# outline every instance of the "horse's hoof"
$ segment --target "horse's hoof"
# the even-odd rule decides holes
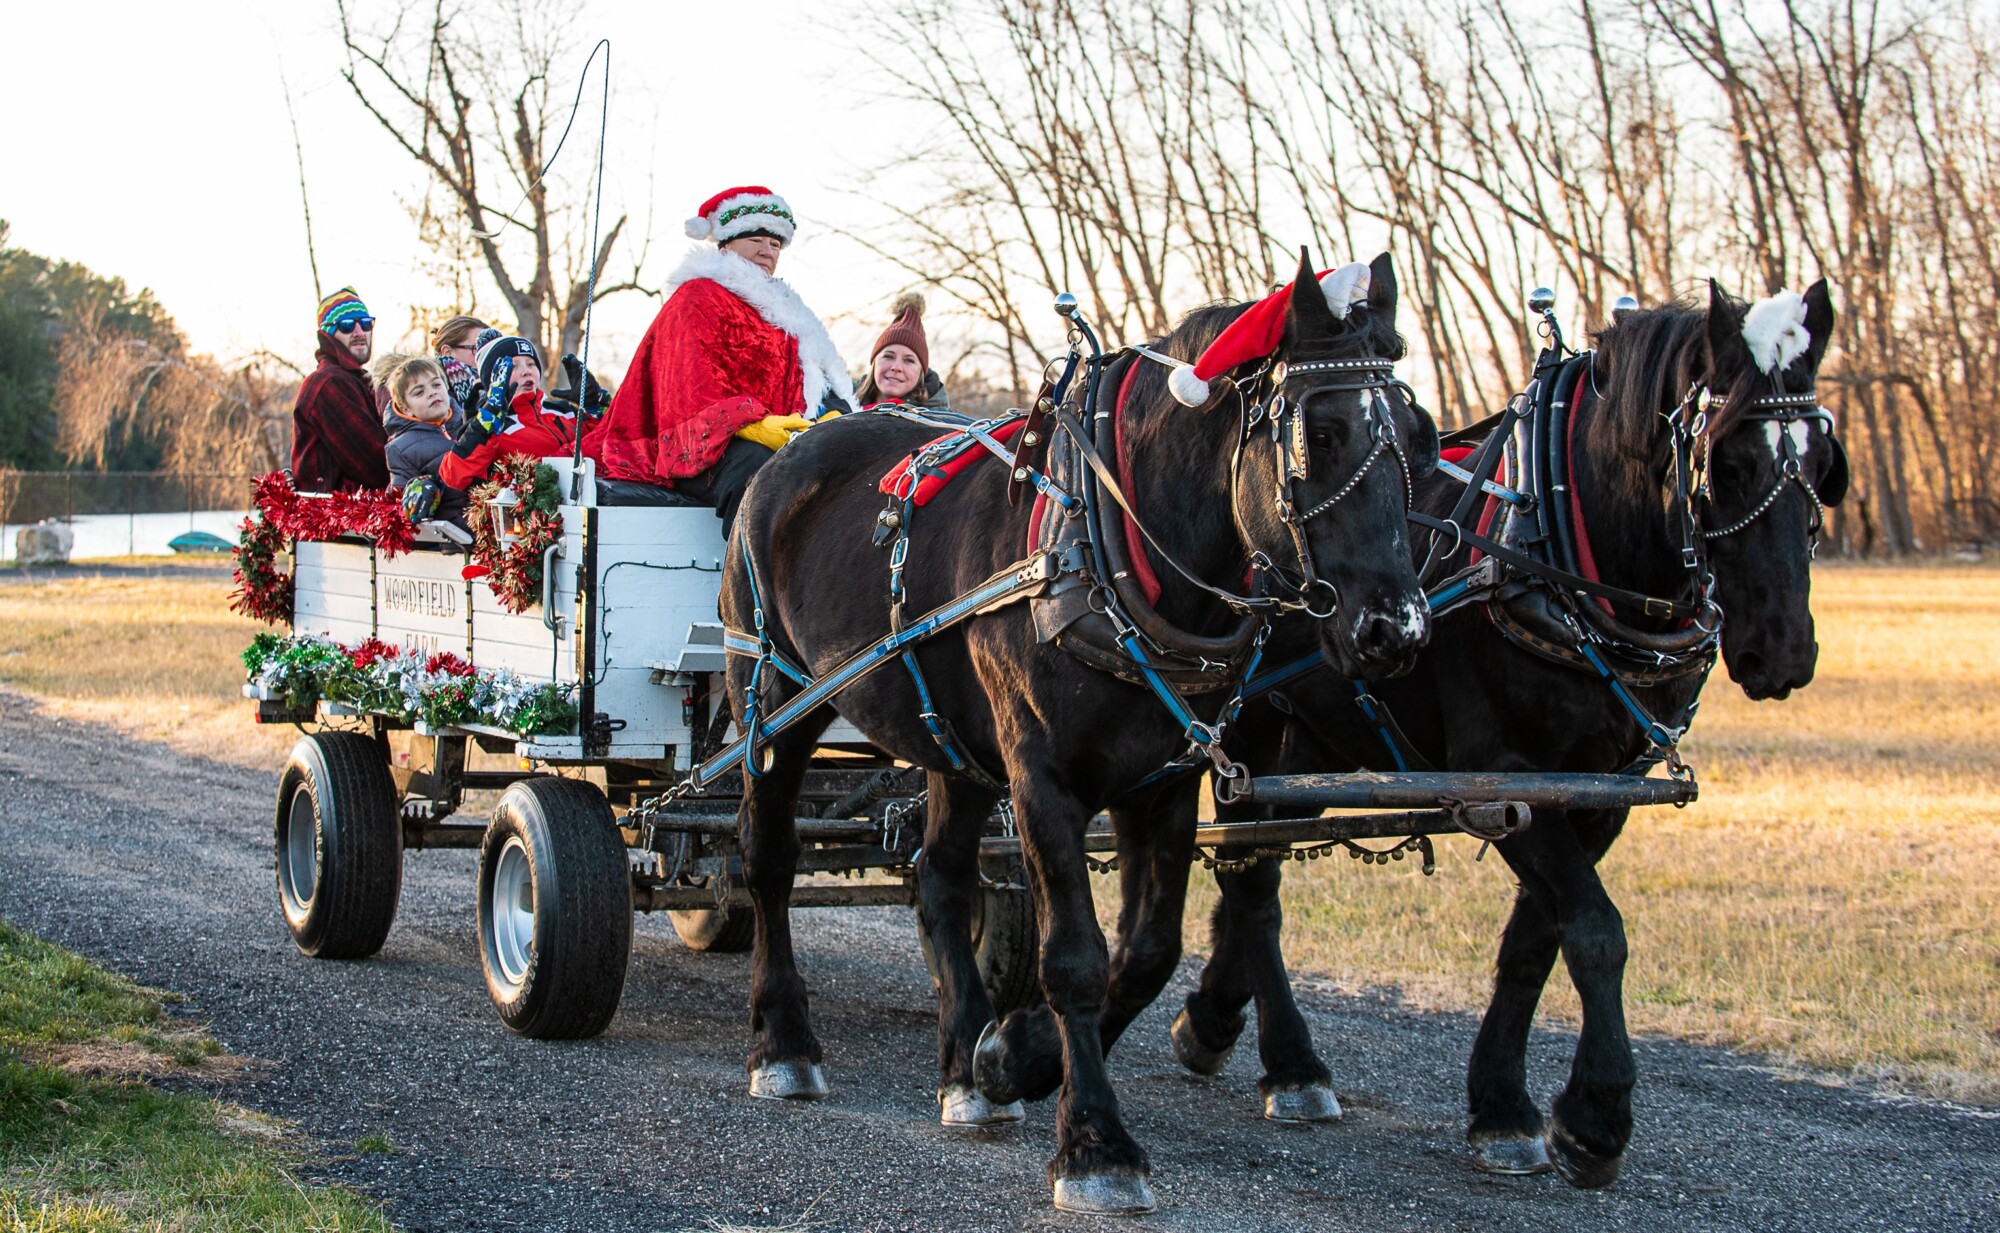
[[[1006,1062],[1005,1048],[1000,1038],[1000,1026],[998,1020],[989,1022],[978,1037],[974,1048],[973,1071],[974,1084],[984,1097],[998,1105],[1019,1104],[1019,1094],[1008,1085],[1004,1076]]]
[[[1338,1121],[1344,1113],[1335,1093],[1327,1085],[1312,1083],[1294,1087],[1272,1088],[1264,1093],[1264,1117],[1272,1121],[1306,1123]]]
[[[1544,1136],[1548,1159],[1558,1174],[1573,1187],[1584,1189],[1596,1189],[1608,1186],[1618,1177],[1622,1163],[1622,1153],[1608,1156],[1599,1155],[1575,1139],[1558,1121],[1551,1119]]]
[[[941,1124],[948,1127],[988,1127],[1017,1122],[1024,1120],[1024,1110],[1021,1102],[994,1103],[972,1088],[965,1086],[953,1086],[940,1090]]]
[[[1212,1050],[1203,1045],[1197,1037],[1188,1011],[1184,1008],[1173,1022],[1170,1035],[1176,1057],[1187,1069],[1199,1075],[1212,1076],[1221,1072],[1235,1049],[1235,1041],[1219,1050]]]
[[[753,1069],[750,1075],[750,1095],[756,1098],[778,1100],[817,1100],[828,1096],[830,1089],[819,1066],[808,1061],[789,1060],[767,1063]]]
[[[1550,1172],[1554,1167],[1542,1138],[1538,1136],[1498,1136],[1471,1142],[1475,1167],[1487,1173],[1514,1176],[1524,1176]]]
[[[1058,1210],[1087,1214],[1137,1216],[1150,1212],[1155,1208],[1155,1199],[1144,1175],[1121,1171],[1055,1179],[1053,1190],[1054,1205]]]

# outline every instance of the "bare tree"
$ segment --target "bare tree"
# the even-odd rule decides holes
[[[476,6],[442,0],[421,4],[397,0],[370,31],[357,25],[359,0],[337,0],[346,65],[342,75],[356,98],[449,202],[439,210],[427,195],[417,212],[420,235],[456,269],[475,254],[524,335],[552,352],[576,350],[588,301],[590,265],[605,269],[629,221],[623,212],[601,232],[593,252],[586,202],[588,177],[559,174],[549,168],[570,115],[570,91],[555,89],[559,69],[583,63],[564,39],[578,12],[574,0],[501,0]],[[639,272],[646,254],[642,242],[627,275],[599,278],[597,298],[642,288]],[[590,143],[579,140],[568,152],[577,169],[590,164]]]
[[[1058,328],[1046,307],[1048,294],[1068,289],[1116,336],[1163,334],[1180,311],[1206,298],[1264,290],[1281,268],[1261,223],[1265,186],[1261,160],[1242,156],[1242,143],[1255,135],[1240,70],[1210,53],[1221,32],[1250,25],[1253,6],[1242,2],[1142,4],[1129,0],[915,0],[865,19],[855,48],[940,120],[935,142],[879,172],[877,179],[916,179],[926,187],[917,196],[875,195],[891,222],[857,238],[919,282],[942,290],[990,329],[998,378],[1021,396]]]

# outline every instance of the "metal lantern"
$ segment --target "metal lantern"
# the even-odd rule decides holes
[[[511,545],[519,539],[520,528],[519,517],[519,496],[511,486],[502,488],[488,501],[489,513],[496,540],[503,546]]]

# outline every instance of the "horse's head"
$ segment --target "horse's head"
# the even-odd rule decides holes
[[[1282,343],[1270,370],[1248,385],[1246,396],[1261,407],[1246,418],[1234,499],[1246,546],[1296,587],[1319,624],[1320,647],[1342,673],[1378,679],[1408,670],[1430,634],[1429,608],[1411,562],[1406,521],[1412,484],[1438,465],[1436,425],[1392,372],[1405,349],[1395,327],[1397,289],[1392,260],[1386,252],[1366,268],[1351,266],[1328,276],[1324,288],[1304,254],[1290,299]]]
[[[1695,503],[1717,602],[1724,613],[1722,651],[1730,675],[1752,699],[1781,698],[1812,680],[1818,651],[1809,601],[1810,564],[1826,508],[1839,505],[1848,487],[1848,466],[1830,415],[1821,409],[1812,391],[1832,332],[1835,314],[1823,279],[1800,295],[1786,291],[1746,306],[1712,283],[1706,335],[1707,388],[1712,394],[1692,444],[1699,482]]]

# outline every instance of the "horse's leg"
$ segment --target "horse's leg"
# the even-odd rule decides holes
[[[821,1048],[809,1025],[807,991],[795,964],[789,920],[789,903],[801,848],[796,826],[796,798],[818,738],[832,718],[828,709],[769,741],[769,768],[758,777],[747,776],[738,822],[745,886],[752,897],[755,917],[751,981],[751,1026],[755,1040],[747,1061],[751,1096],[777,1099],[819,1099],[829,1091],[820,1068]]]
[[[1533,1110],[1525,1092],[1523,1056],[1533,1001],[1552,966],[1551,941],[1558,946],[1580,997],[1582,1020],[1569,1080],[1554,1102],[1544,1137],[1550,1161],[1569,1183],[1586,1189],[1606,1186],[1616,1178],[1632,1128],[1630,1097],[1637,1076],[1623,1013],[1622,980],[1628,951],[1621,917],[1596,874],[1595,865],[1623,825],[1624,811],[1569,814],[1551,810],[1537,816],[1534,827],[1500,846],[1525,886],[1505,940],[1493,1006],[1480,1033],[1488,1051],[1474,1054],[1481,1070],[1469,1073],[1469,1094],[1490,1112],[1489,1129],[1519,1132],[1524,1109]],[[1544,903],[1554,908],[1553,922],[1530,916],[1524,906]]]
[[[1107,945],[1094,915],[1082,836],[1091,812],[1065,787],[1030,715],[1019,717],[1002,739],[1030,879],[1035,892],[1041,942],[1039,973],[1060,1039],[1064,1078],[1057,1115],[1058,1147],[1047,1169],[1058,1209],[1123,1215],[1152,1209],[1146,1153],[1123,1127],[1104,1062],[1102,1024],[1109,970]],[[1012,1099],[987,1091],[989,1099]]]
[[[1146,802],[1127,802],[1110,809],[1118,842],[1117,858],[1121,881],[1121,914],[1100,1026],[1102,1049],[1108,1054],[1133,1020],[1157,999],[1178,966],[1187,883],[1192,856],[1197,802],[1192,790],[1173,788]],[[982,1091],[1014,1093],[1016,1099],[1041,1100],[1056,1091],[1063,1078],[1061,1044],[1052,1009],[1046,1004],[1015,1013],[988,1035],[978,1057],[978,1079]]]
[[[1477,1168],[1493,1173],[1519,1175],[1546,1172],[1552,1168],[1543,1138],[1546,1121],[1526,1087],[1525,1055],[1535,1011],[1559,951],[1561,938],[1549,901],[1549,890],[1524,876],[1502,936],[1497,959],[1493,993],[1476,1038],[1468,1066],[1468,1138]]]
[[[1241,1008],[1254,996],[1258,1014],[1260,1059],[1265,1069],[1259,1083],[1268,1120],[1313,1122],[1338,1120],[1342,1113],[1328,1069],[1314,1051],[1309,1028],[1295,1000],[1282,952],[1281,860],[1263,859],[1240,870],[1219,870],[1216,875],[1221,897],[1216,910],[1213,953],[1173,1030],[1176,1053],[1196,1073],[1216,1074],[1225,1063],[1244,1022]],[[1250,850],[1225,846],[1217,851],[1218,860],[1244,859]]]
[[[947,1126],[984,1126],[1021,1120],[1023,1112],[1018,1102],[997,1103],[987,1100],[973,1084],[973,1056],[981,1033],[996,1015],[981,977],[971,939],[971,913],[979,875],[979,850],[984,821],[992,810],[997,795],[964,780],[933,772],[927,775],[928,813],[924,846],[918,862],[919,922],[929,942],[938,976],[939,996],[938,1032],[941,1121]]]

